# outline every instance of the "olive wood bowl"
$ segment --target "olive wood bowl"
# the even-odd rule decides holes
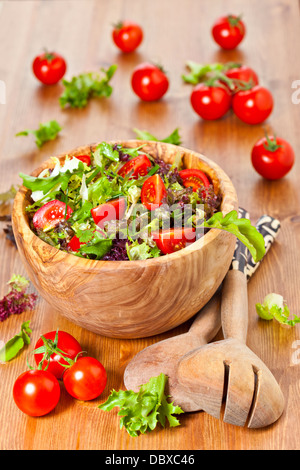
[[[29,278],[41,296],[57,311],[76,324],[100,335],[116,338],[139,338],[160,334],[182,324],[196,314],[211,298],[221,283],[230,266],[236,242],[235,236],[223,231],[212,229],[196,242],[185,248],[172,254],[146,260],[130,261],[105,261],[80,258],[57,249],[47,244],[34,234],[30,227],[25,208],[30,202],[31,191],[22,186],[15,197],[12,217],[13,229],[19,253],[23,262]],[[121,144],[127,147],[135,147],[145,143],[145,151],[171,164],[180,155],[184,168],[198,168],[206,172],[213,183],[216,192],[222,195],[221,211],[225,214],[234,209],[238,210],[238,202],[236,192],[230,179],[218,165],[203,155],[179,146],[158,142],[129,140],[109,142]],[[73,156],[90,153],[98,144],[80,147],[57,157],[63,161],[66,155]],[[43,169],[54,166],[50,158],[33,172],[32,176],[38,176]]]

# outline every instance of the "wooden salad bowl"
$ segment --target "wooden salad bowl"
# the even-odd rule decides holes
[[[41,296],[57,311],[76,324],[100,335],[117,338],[141,338],[159,334],[169,330],[183,323],[195,315],[211,298],[221,283],[229,268],[234,251],[236,239],[234,235],[213,228],[196,242],[180,251],[152,259],[133,261],[105,261],[84,259],[62,251],[44,242],[32,232],[25,209],[30,202],[31,191],[22,186],[15,196],[12,219],[14,233],[19,252],[29,278]],[[122,144],[127,147],[137,147],[143,143],[145,151],[170,163],[180,156],[185,168],[198,168],[206,172],[213,183],[216,192],[222,195],[221,211],[225,214],[239,207],[236,192],[230,179],[218,165],[203,155],[179,146],[158,142],[129,140],[110,142]],[[98,144],[76,148],[66,154],[70,156],[89,154]],[[55,166],[50,158],[33,172],[32,176],[38,176],[43,169]],[[57,157],[63,161],[66,153]]]

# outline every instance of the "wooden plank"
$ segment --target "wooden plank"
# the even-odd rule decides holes
[[[164,137],[179,126],[184,146],[203,153],[214,160],[228,173],[237,189],[240,205],[248,209],[254,221],[264,212],[281,219],[282,229],[277,242],[249,284],[249,322],[248,345],[269,367],[280,384],[286,399],[286,409],[279,421],[270,427],[255,431],[231,426],[202,413],[187,414],[180,417],[181,427],[160,429],[134,439],[120,429],[116,409],[106,414],[96,407],[106,399],[110,390],[123,388],[122,378],[125,365],[139,350],[163,338],[186,331],[187,324],[157,337],[137,340],[116,340],[97,336],[65,320],[40,299],[35,311],[11,318],[0,324],[0,339],[5,341],[17,332],[22,321],[31,319],[33,331],[32,346],[40,334],[57,328],[67,330],[81,341],[84,349],[103,360],[108,372],[108,386],[102,397],[90,403],[80,403],[68,396],[62,388],[62,399],[53,413],[40,419],[26,417],[15,407],[12,397],[12,387],[15,379],[26,367],[26,356],[31,347],[7,365],[0,365],[1,425],[0,449],[9,449],[175,449],[297,449],[300,419],[298,403],[300,370],[296,355],[299,326],[287,330],[275,322],[261,322],[256,315],[255,304],[271,291],[281,293],[287,301],[292,313],[296,313],[300,303],[298,284],[299,276],[300,212],[298,195],[299,167],[298,158],[293,170],[284,180],[270,183],[263,180],[252,170],[249,153],[255,141],[263,135],[264,127],[291,142],[297,155],[300,148],[299,105],[292,103],[292,82],[300,78],[300,67],[297,47],[299,31],[299,4],[288,0],[243,1],[233,0],[184,0],[153,0],[149,2],[118,0],[113,2],[80,0],[43,2],[42,0],[3,2],[0,14],[0,79],[6,83],[6,105],[0,104],[0,192],[5,191],[12,184],[19,184],[18,172],[29,172],[50,156],[95,141],[118,138],[123,139],[134,138],[132,128],[146,129],[159,137]],[[262,83],[271,89],[275,100],[275,109],[265,125],[249,127],[231,114],[219,122],[202,122],[194,113],[189,104],[191,87],[181,82],[185,62],[190,59],[199,62],[240,61],[254,67]],[[44,47],[55,49],[66,57],[68,64],[67,78],[86,70],[94,70],[112,63],[118,63],[118,71],[113,79],[114,92],[108,100],[93,100],[85,110],[60,110],[58,103],[62,85],[44,89],[31,74],[31,60]],[[133,66],[144,60],[160,61],[170,76],[170,88],[165,98],[159,103],[141,103],[130,89],[130,77]],[[231,52],[220,51],[210,37],[210,26],[215,19],[225,13],[242,13],[247,26],[247,36],[238,50]],[[125,57],[117,51],[111,40],[111,24],[126,16],[142,24],[146,38],[137,52]],[[35,146],[32,138],[15,138],[15,133],[26,128],[36,128],[39,123],[56,118],[63,127],[60,137],[39,150]],[[2,263],[0,289],[1,297],[6,291],[6,284],[12,273],[25,274],[18,254],[0,232],[0,255]]]

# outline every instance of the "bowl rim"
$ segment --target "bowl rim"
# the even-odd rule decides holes
[[[46,243],[33,232],[29,226],[28,219],[24,210],[24,202],[29,189],[21,185],[14,199],[12,214],[12,220],[13,230],[20,234],[18,227],[22,226],[23,235],[29,234],[35,242],[42,247],[46,247],[52,258],[60,257],[70,264],[83,265],[86,267],[88,262],[90,267],[94,268],[98,267],[110,269],[116,269],[134,267],[140,267],[167,264],[171,261],[184,257],[216,241],[223,231],[216,229],[210,229],[209,232],[192,244],[176,252],[154,258],[150,258],[145,260],[94,260],[80,257],[64,251]],[[230,178],[220,166],[211,159],[200,153],[182,146],[155,141],[131,139],[119,139],[117,140],[105,140],[105,143],[114,144],[138,146],[143,145],[158,145],[163,148],[168,148],[177,152],[181,152],[183,157],[186,154],[191,154],[210,167],[216,174],[220,183],[220,190],[222,194],[226,193],[229,197],[229,201],[222,200],[221,205],[221,210],[224,215],[232,210],[238,210],[238,200],[236,191]],[[37,176],[44,169],[53,165],[52,158],[62,159],[70,155],[79,155],[83,149],[90,149],[90,151],[104,140],[84,146],[79,146],[61,154],[51,156],[30,173]],[[16,216],[17,210],[21,218]]]

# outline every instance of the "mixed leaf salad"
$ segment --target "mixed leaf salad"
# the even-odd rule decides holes
[[[55,247],[80,257],[98,260],[141,260],[166,255],[184,248],[204,235],[205,231],[215,227],[233,233],[244,242],[256,260],[260,259],[264,253],[264,239],[247,219],[239,219],[235,210],[223,217],[220,211],[221,197],[216,193],[208,175],[198,169],[182,169],[180,154],[174,164],[169,164],[145,152],[143,144],[135,148],[126,148],[121,145],[103,142],[87,155],[67,156],[63,162],[52,156],[54,168],[43,170],[38,177],[20,174],[24,186],[31,191],[31,203],[26,208],[32,229],[42,240]]]

